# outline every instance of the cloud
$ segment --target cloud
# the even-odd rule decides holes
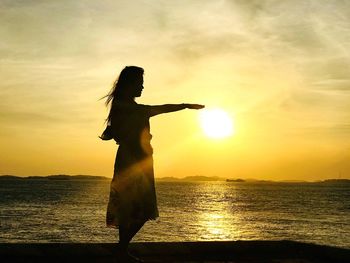
[[[321,124],[311,124],[298,129],[294,129],[292,132],[294,136],[306,137],[308,141],[314,141],[319,142],[320,140],[324,143],[333,142],[333,146],[341,145],[341,147],[350,147],[350,144],[347,139],[350,133],[350,124],[345,122],[346,123],[338,124],[327,123]]]
[[[33,112],[29,112],[13,111],[7,109],[3,110],[2,108],[0,115],[0,119],[2,123],[6,123],[10,121],[18,126],[20,126],[24,124],[29,125],[27,124],[33,125],[44,124],[56,122],[60,121],[58,117],[49,114]]]
[[[248,132],[282,134],[292,130],[297,133],[294,138],[298,138],[302,134],[311,139],[317,131],[327,138],[343,137],[349,133],[348,121],[350,117],[349,99],[350,43],[350,1],[280,1],[276,0],[168,1],[164,0],[152,1],[89,1],[4,1],[0,3],[0,92],[1,108],[0,119],[4,126],[17,129],[60,128],[65,131],[68,126],[78,136],[84,133],[89,125],[102,125],[105,114],[102,102],[96,101],[107,92],[113,80],[125,64],[135,64],[144,66],[146,70],[146,85],[152,87],[145,94],[151,103],[165,100],[182,99],[185,93],[188,99],[204,98],[209,102],[222,101],[241,113],[243,123],[249,119],[248,127],[259,127]],[[318,136],[320,144],[325,137]],[[66,141],[64,136],[57,140]]]
[[[341,92],[343,95],[345,91],[346,93],[350,92],[350,80],[349,78],[343,79],[335,79],[329,78],[331,79],[318,80],[320,81],[315,80],[312,84],[312,85],[315,89],[322,90],[327,90]]]
[[[350,78],[349,74],[350,70],[350,59],[343,57],[339,57],[326,58],[314,60],[303,64],[300,68],[304,74],[304,79],[308,85],[307,89],[308,88],[319,90],[327,90],[332,91],[345,92],[350,90],[350,84],[349,86]]]

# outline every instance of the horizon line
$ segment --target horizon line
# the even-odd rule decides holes
[[[282,180],[262,179],[248,178],[232,177],[210,176],[196,175],[191,176],[179,177],[169,176],[159,177],[155,177],[155,180],[163,180],[170,179],[177,180],[184,180],[197,179],[201,178],[204,180],[196,180],[199,181],[205,181],[206,178],[209,181],[218,181],[237,180],[241,180],[251,182],[288,182],[293,183],[293,182],[297,183],[304,182],[306,183],[330,181],[330,180],[335,181],[350,181],[350,178],[331,178],[316,180],[304,180],[288,179]],[[60,174],[38,175],[25,175],[25,176],[9,174],[0,174],[0,177],[14,177],[21,178],[26,179],[24,178],[42,177],[46,178],[50,177],[59,176],[76,177],[80,176],[89,177],[99,177],[107,179],[111,179],[113,178],[101,175],[78,174]]]

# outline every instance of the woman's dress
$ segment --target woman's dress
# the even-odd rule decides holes
[[[106,220],[107,226],[114,227],[135,223],[144,222],[158,217],[158,212],[155,188],[153,164],[153,150],[150,143],[151,139],[149,119],[150,117],[150,106],[136,104],[136,103],[117,103],[112,106],[111,128],[113,137],[119,145],[114,166],[114,173],[110,188],[110,193],[107,211]]]

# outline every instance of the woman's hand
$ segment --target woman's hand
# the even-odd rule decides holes
[[[186,108],[191,109],[197,109],[195,110],[201,109],[205,107],[204,105],[196,104],[185,104],[186,106]]]

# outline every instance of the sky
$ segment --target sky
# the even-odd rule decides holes
[[[0,173],[23,176],[61,174],[85,174],[111,177],[117,145],[113,141],[104,142],[99,139],[108,110],[100,98],[107,94],[122,69],[127,65],[138,65],[145,69],[143,96],[136,101],[146,104],[183,103],[202,103],[208,108],[221,108],[231,116],[234,123],[235,134],[225,139],[209,139],[201,130],[198,111],[187,110],[158,116],[151,119],[156,177],[174,176],[179,177],[198,175],[231,178],[251,178],[267,180],[321,180],[331,178],[350,178],[350,16],[350,1],[289,0],[225,1],[194,0],[164,1],[159,0],[129,1],[63,1],[0,0]]]

